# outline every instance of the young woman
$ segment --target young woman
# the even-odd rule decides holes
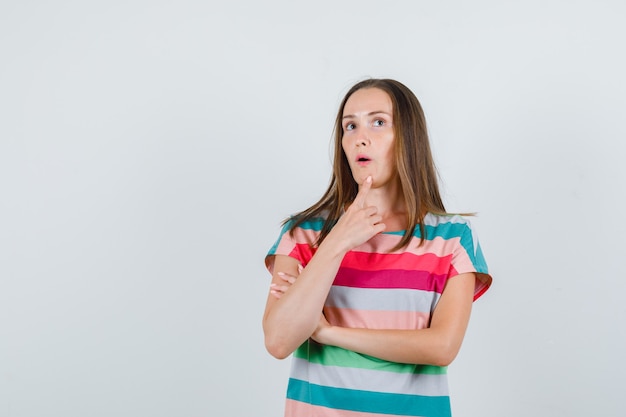
[[[353,86],[342,101],[336,118],[334,164],[330,185],[320,201],[286,221],[278,239],[264,260],[273,277],[263,319],[266,349],[274,356],[281,359],[294,354],[288,387],[285,415],[291,417],[451,416],[445,368],[458,354],[468,324],[472,302],[487,290],[492,283],[476,236],[465,217],[446,213],[438,188],[437,175],[430,149],[423,111],[415,95],[403,84],[391,79],[368,79]]]

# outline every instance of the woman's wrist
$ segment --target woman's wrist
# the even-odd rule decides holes
[[[324,263],[328,265],[335,265],[338,267],[343,259],[347,251],[343,250],[332,242],[327,242],[325,239],[320,245],[315,252],[315,257],[319,259],[325,259]]]
[[[317,342],[321,344],[328,345],[337,346],[337,339],[336,335],[337,331],[341,329],[341,328],[337,326],[328,325],[323,327],[319,327],[313,335],[313,339]]]
[[[318,250],[324,248],[325,251],[328,251],[329,254],[339,257],[342,259],[345,255],[351,248],[344,242],[333,234],[332,230],[327,237],[323,241],[320,245]]]

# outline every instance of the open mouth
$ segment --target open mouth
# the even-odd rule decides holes
[[[370,159],[365,157],[360,157],[362,158],[357,158],[356,163],[358,165],[363,167],[368,166],[371,161]]]
[[[365,163],[370,162],[371,159],[365,155],[360,155],[362,154],[358,155],[357,156],[356,161],[359,163]]]

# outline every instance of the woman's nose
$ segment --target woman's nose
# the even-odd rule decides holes
[[[356,144],[358,146],[365,146],[369,143],[369,139],[367,133],[365,129],[358,129],[356,136],[355,134]]]

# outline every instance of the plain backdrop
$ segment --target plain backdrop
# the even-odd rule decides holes
[[[473,221],[494,279],[493,287],[476,303],[462,351],[449,370],[453,412],[456,417],[579,416],[623,416],[623,390],[626,385],[625,280],[626,62],[624,51],[626,6],[622,0],[438,1],[163,1],[131,0],[86,1],[0,1],[0,417],[155,416],[281,416],[290,360],[276,361],[264,349],[260,323],[270,278],[262,263],[284,217],[317,201],[329,182],[332,124],[340,99],[352,84],[368,77],[390,77],[402,81],[416,93],[425,109],[448,210],[478,212]]]

